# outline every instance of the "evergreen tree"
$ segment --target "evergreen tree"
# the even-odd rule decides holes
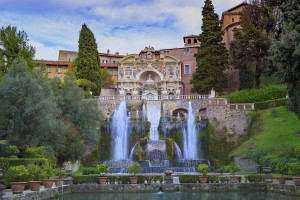
[[[211,0],[206,0],[202,11],[203,21],[202,28],[202,32],[199,36],[198,40],[200,41],[201,45],[196,55],[197,66],[196,70],[193,75],[191,83],[195,84],[191,91],[198,93],[208,93],[212,87],[216,90],[221,91],[227,84],[227,79],[224,73],[225,67],[228,61],[228,56],[227,51],[225,47],[221,42],[223,33],[221,30],[221,25],[218,16],[215,12]]]
[[[25,145],[34,146],[48,146],[57,153],[61,149],[65,139],[64,135],[66,128],[60,120],[60,116],[61,112],[57,105],[50,85],[46,76],[37,71],[30,72],[26,62],[23,60],[18,60],[13,62],[8,72],[4,77],[4,81],[0,87],[0,120],[0,138],[6,139],[10,145],[12,144],[24,149]]]
[[[79,79],[85,79],[95,84],[97,86],[94,88],[92,88],[93,95],[99,95],[101,90],[101,80],[100,61],[98,53],[96,41],[93,34],[90,29],[85,25],[87,24],[83,24],[80,32],[79,41],[79,45],[78,56],[75,61],[76,72],[76,77]]]
[[[271,48],[272,58],[275,63],[283,73],[284,79],[288,86],[288,93],[291,103],[291,110],[296,113],[300,120],[300,24],[300,11],[299,2],[294,0],[279,0],[274,3],[280,4],[280,9],[282,13],[282,32],[278,41],[275,41]]]
[[[270,72],[268,75],[274,73],[274,70],[269,70],[272,66],[268,59],[268,51],[270,47],[272,38],[275,34],[276,22],[274,14],[274,8],[270,6],[263,0],[251,0],[250,4],[244,9],[242,14],[241,23],[242,29],[234,29],[234,39],[230,45],[229,56],[230,54],[230,63],[240,70],[240,89],[257,87],[259,89],[261,81],[261,77],[263,73]]]
[[[11,66],[14,59],[19,59],[21,58],[25,60],[28,64],[30,68],[33,68],[33,65],[32,60],[35,54],[35,50],[34,47],[30,46],[28,43],[29,39],[27,38],[27,34],[23,31],[17,31],[17,27],[8,26],[6,28],[2,27],[0,30],[0,76],[5,74],[8,70],[10,66]]]

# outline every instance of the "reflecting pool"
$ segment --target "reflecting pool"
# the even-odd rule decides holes
[[[241,200],[299,200],[299,197],[282,195],[282,194],[262,192],[202,192],[204,193],[196,192],[158,192],[154,193],[78,193],[61,196],[55,200],[197,200]]]

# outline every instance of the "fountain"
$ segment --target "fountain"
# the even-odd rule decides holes
[[[158,140],[159,138],[158,128],[160,120],[161,112],[161,102],[159,101],[147,101],[147,116],[148,120],[151,124],[150,131],[150,140]]]
[[[112,159],[115,160],[127,160],[128,158],[128,130],[129,118],[127,114],[127,109],[125,101],[122,101],[118,108],[115,111],[112,118],[112,124],[111,126],[113,142],[113,155]]]
[[[146,121],[146,113],[145,104],[143,104],[142,109],[142,113],[143,121]]]
[[[188,115],[187,124],[187,132],[184,128],[183,134],[183,138],[184,148],[183,153],[184,151],[184,159],[197,160],[198,158],[198,150],[197,143],[198,145],[198,140],[195,122],[195,115],[194,117],[191,101],[189,101]]]

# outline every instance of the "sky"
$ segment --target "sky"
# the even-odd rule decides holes
[[[36,48],[36,59],[53,60],[58,60],[58,50],[63,50],[78,51],[78,46],[79,32],[83,23],[87,25],[94,34],[98,47],[98,51],[104,53],[109,49],[111,53],[119,52],[124,55],[132,53],[138,53],[147,46],[151,46],[157,49],[161,49],[183,47],[183,36],[201,33],[202,17],[201,12],[204,4],[204,0],[0,0],[0,27],[5,27],[9,25],[16,26],[18,30],[24,30],[27,34],[29,39],[29,43]],[[212,0],[216,12],[220,18],[223,12],[243,2],[243,0]]]

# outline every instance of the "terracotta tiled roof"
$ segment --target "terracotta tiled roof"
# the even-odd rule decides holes
[[[68,66],[70,63],[70,61],[61,61],[47,60],[36,60],[33,62],[38,63],[45,63],[47,65],[55,65]]]

